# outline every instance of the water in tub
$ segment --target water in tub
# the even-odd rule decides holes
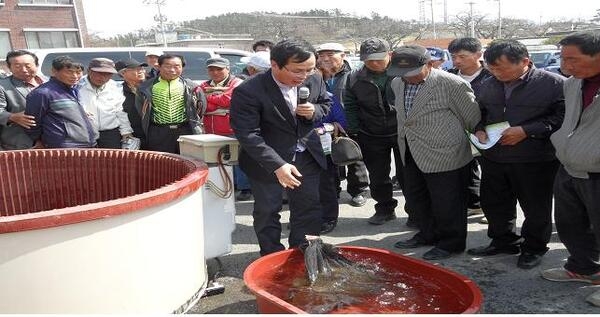
[[[269,286],[268,291],[295,306],[309,313],[459,313],[465,305],[454,298],[452,293],[432,282],[411,274],[386,267],[373,258],[358,258],[350,252],[341,251],[329,244],[323,243],[320,238],[308,236],[304,252],[304,263],[291,261],[279,269],[274,279],[277,283]]]

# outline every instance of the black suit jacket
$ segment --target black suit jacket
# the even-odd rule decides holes
[[[308,151],[323,169],[327,169],[327,164],[319,138],[314,131],[314,122],[318,122],[329,113],[331,101],[327,94],[326,87],[320,75],[316,74],[309,76],[302,85],[310,89],[309,101],[315,105],[315,112],[311,121],[292,114],[279,88],[273,78],[271,70],[257,75],[245,81],[233,91],[230,110],[231,125],[240,144],[239,164],[241,168],[249,177],[263,181],[277,181],[273,171],[287,163],[291,163],[295,153],[297,141],[302,139]]]

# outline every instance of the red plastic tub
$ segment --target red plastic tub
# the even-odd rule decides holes
[[[483,299],[481,292],[474,282],[463,276],[451,271],[420,260],[390,252],[385,250],[361,247],[343,246],[339,248],[346,258],[356,261],[367,260],[376,264],[387,271],[400,272],[399,276],[410,277],[397,283],[406,282],[411,292],[415,293],[420,303],[428,303],[435,302],[435,311],[429,307],[407,303],[414,310],[385,310],[373,311],[372,301],[367,300],[365,304],[358,304],[344,307],[331,311],[331,313],[462,313],[470,314],[479,312]],[[255,294],[259,313],[287,313],[306,314],[307,312],[287,302],[284,298],[287,292],[286,285],[291,285],[293,280],[306,277],[303,254],[297,249],[290,249],[267,255],[254,261],[244,272],[244,280],[248,288]],[[418,298],[419,293],[427,298]]]

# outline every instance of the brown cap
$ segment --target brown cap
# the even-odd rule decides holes
[[[111,73],[115,74],[119,72],[115,69],[115,65],[113,61],[109,59],[105,58],[95,58],[90,61],[90,62],[88,66],[88,70],[91,70],[97,72],[107,73]]]

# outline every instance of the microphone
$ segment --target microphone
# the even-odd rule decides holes
[[[308,87],[300,87],[298,91],[298,105],[307,103],[308,98],[310,94],[310,91]]]

